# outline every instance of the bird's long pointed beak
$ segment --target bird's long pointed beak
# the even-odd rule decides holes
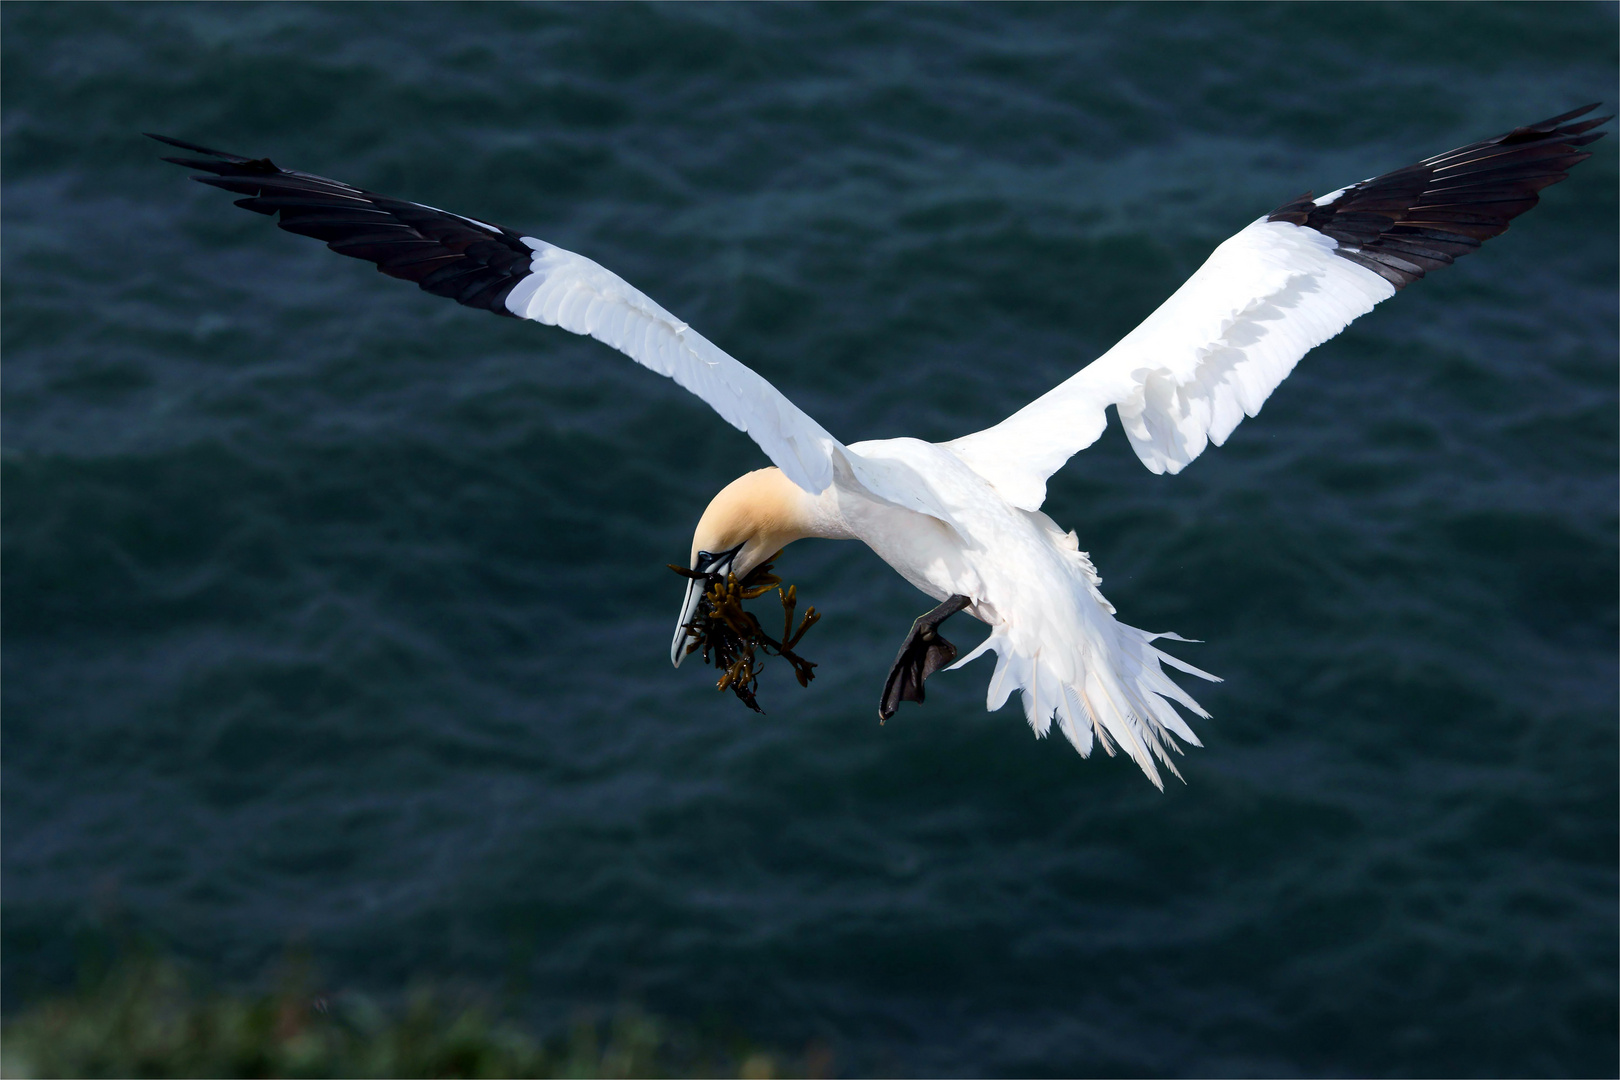
[[[680,616],[676,627],[671,650],[672,665],[678,668],[686,655],[687,643],[694,636],[687,627],[697,617],[699,606],[712,578],[689,578]],[[729,550],[717,554],[706,551],[698,551],[693,570],[706,575],[717,575],[723,579],[731,570],[738,554],[744,545],[739,544]]]
[[[687,589],[675,632],[670,655],[673,667],[679,668],[686,654],[687,644],[693,634],[687,627],[696,617],[699,605],[707,589],[707,579],[693,578],[688,580]]]

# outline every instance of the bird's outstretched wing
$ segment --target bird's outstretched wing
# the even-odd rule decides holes
[[[416,282],[426,291],[499,314],[530,319],[599,340],[695,393],[732,425],[750,435],[789,478],[812,494],[823,490],[844,470],[878,497],[937,517],[944,514],[923,489],[886,481],[886,471],[849,450],[757,373],[724,352],[621,278],[587,258],[504,228],[427,206],[379,195],[327,178],[279,168],[266,158],[252,159],[153,134],[153,139],[205,157],[170,157],[163,160],[211,174],[194,179],[244,196],[235,204],[266,215],[279,214],[280,228],[324,241],[334,252],[374,262],[384,274]]]
[[[1310,193],[1290,201],[1221,244],[1201,268],[1156,311],[1105,354],[998,425],[945,444],[1014,504],[1033,511],[1044,501],[1046,480],[1074,454],[1096,440],[1106,425],[1106,407],[1113,404],[1138,456],[1153,473],[1178,472],[1213,442],[1220,446],[1246,415],[1253,416],[1306,352],[1406,285],[1476,249],[1537,203],[1539,190],[1566,178],[1568,169],[1591,155],[1578,149],[1605,134],[1589,130],[1611,118],[1571,122],[1596,108],[1596,104],[1410,165],[1314,200]]]

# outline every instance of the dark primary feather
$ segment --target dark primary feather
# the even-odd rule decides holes
[[[192,179],[246,196],[235,204],[262,214],[278,214],[281,229],[322,240],[335,252],[373,262],[385,274],[418,283],[423,290],[510,317],[505,301],[512,288],[528,274],[532,252],[514,232],[420,204],[389,198],[326,178],[276,167],[268,158],[252,159],[149,133],[150,138],[208,158],[168,157],[162,160],[213,174]]]
[[[1338,254],[1373,270],[1400,288],[1478,248],[1481,242],[1505,231],[1511,220],[1537,204],[1539,190],[1565,179],[1570,168],[1592,155],[1579,149],[1607,133],[1590,131],[1613,117],[1570,122],[1598,107],[1595,103],[1539,123],[1517,128],[1499,137],[1468,145],[1352,186],[1331,204],[1315,206],[1310,192],[1277,208],[1268,218],[1313,228],[1339,242]]]

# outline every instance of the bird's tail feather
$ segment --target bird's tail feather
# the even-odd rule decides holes
[[[1158,649],[1151,643],[1159,639],[1186,641],[1174,634],[1153,634],[1109,620],[1112,642],[1088,640],[1083,648],[1064,655],[1050,655],[1050,644],[1028,651],[1017,648],[1007,626],[997,626],[983,643],[952,666],[959,667],[991,649],[999,659],[988,690],[987,708],[993,712],[1004,706],[1014,689],[1021,690],[1026,717],[1038,738],[1046,736],[1054,722],[1082,756],[1089,756],[1095,741],[1110,755],[1121,747],[1161,791],[1163,786],[1155,760],[1180,779],[1169,753],[1182,753],[1176,737],[1197,746],[1201,742],[1170,703],[1175,702],[1204,719],[1210,715],[1163,671],[1163,664],[1213,682],[1219,678]]]

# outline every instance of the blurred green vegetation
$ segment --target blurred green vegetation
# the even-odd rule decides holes
[[[548,1077],[774,1076],[824,1073],[830,1062],[813,1050],[797,1063],[733,1040],[700,1039],[638,1011],[626,1009],[605,1022],[579,1021],[569,1033],[539,1039],[480,1004],[443,993],[419,989],[394,1008],[354,992],[329,996],[313,993],[306,963],[288,963],[271,991],[227,992],[214,988],[176,962],[150,954],[121,960],[102,975],[84,978],[78,992],[38,1002],[8,1018],[0,1031],[0,1073],[7,1077]]]

